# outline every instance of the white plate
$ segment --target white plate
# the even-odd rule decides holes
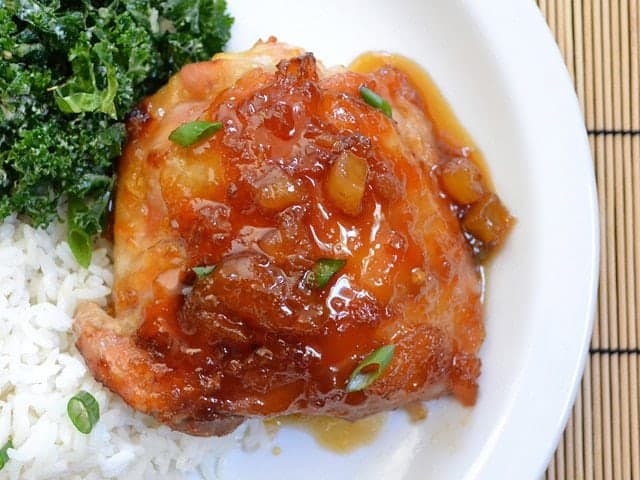
[[[248,454],[236,451],[222,466],[223,478],[299,479],[535,479],[543,472],[565,424],[581,375],[591,329],[597,274],[597,213],[593,171],[583,123],[569,78],[553,39],[532,0],[373,0],[271,1],[230,0],[230,7],[236,18],[230,50],[248,49],[256,39],[276,35],[280,40],[308,48],[327,64],[346,63],[365,50],[385,50],[410,56],[428,70],[485,154],[499,194],[519,220],[510,240],[491,267],[488,276],[487,339],[481,353],[483,364],[479,400],[474,409],[464,409],[448,399],[430,403],[428,421],[410,425],[405,414],[395,411],[374,443],[345,456],[323,450],[306,434],[291,428],[280,431],[275,442],[283,451],[275,457],[269,449]]]

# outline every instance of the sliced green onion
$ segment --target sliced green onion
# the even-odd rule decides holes
[[[82,433],[89,434],[100,418],[99,405],[95,398],[89,393],[85,391],[81,391],[70,399],[67,405],[67,410],[69,418],[76,428]]]
[[[93,247],[91,237],[83,230],[77,227],[70,226],[69,228],[67,241],[71,251],[79,264],[84,268],[88,268],[91,262]]]
[[[14,448],[11,439],[9,439],[1,449],[0,447],[0,470],[2,470],[9,459],[7,452],[8,448]]]
[[[220,122],[194,121],[183,124],[172,131],[168,138],[173,142],[184,147],[190,146],[199,141],[209,137],[223,128],[223,124]]]
[[[216,269],[216,265],[212,265],[208,266],[201,266],[193,267],[192,270],[197,276],[199,280],[200,279],[204,278],[210,275]]]
[[[375,108],[380,110],[387,116],[391,118],[392,116],[392,109],[389,103],[369,88],[362,86],[359,90],[361,96],[366,103]]]
[[[376,350],[365,358],[352,373],[346,388],[346,392],[354,392],[362,390],[369,386],[380,377],[382,373],[389,365],[393,357],[395,345],[386,345]],[[376,366],[370,369],[369,366]]]
[[[309,279],[312,287],[320,289],[325,287],[336,273],[343,268],[347,260],[337,259],[322,258],[315,262],[312,268],[310,277]]]

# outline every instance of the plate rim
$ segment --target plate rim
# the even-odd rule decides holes
[[[521,38],[530,36],[531,41],[536,43],[541,54],[535,60],[543,63],[557,92],[554,98],[561,98],[566,104],[565,117],[562,123],[572,128],[572,134],[566,136],[578,153],[574,156],[580,159],[581,176],[586,182],[584,186],[588,203],[585,210],[588,214],[585,220],[586,236],[581,237],[588,252],[584,260],[589,263],[585,270],[585,289],[580,296],[584,299],[579,326],[577,346],[578,354],[564,366],[565,390],[560,394],[562,401],[555,412],[547,413],[547,435],[533,435],[534,440],[548,437],[552,442],[537,449],[532,443],[529,455],[518,456],[517,472],[532,472],[532,479],[538,479],[543,476],[561,440],[575,403],[586,365],[595,320],[600,264],[600,217],[594,166],[583,113],[579,104],[576,91],[558,45],[542,13],[533,0],[496,0],[489,2],[481,2],[482,6],[472,0],[460,0],[476,18],[484,20],[508,17],[515,20],[519,29],[520,38],[512,37],[514,43],[508,46],[512,50],[522,47]],[[521,415],[522,404],[518,405],[516,399],[506,417],[505,424],[499,435],[504,437],[506,428],[514,425],[514,419]],[[489,463],[485,462],[470,478],[498,478]],[[496,438],[496,445],[491,451],[491,457],[501,457],[498,449],[500,438]],[[536,415],[530,413],[531,427],[540,426],[533,424]],[[537,63],[536,68],[543,66]]]

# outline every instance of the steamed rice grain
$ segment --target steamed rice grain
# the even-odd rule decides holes
[[[97,479],[110,478],[145,479],[168,478],[218,478],[216,466],[230,450],[244,446],[250,450],[268,442],[266,431],[259,421],[248,422],[232,434],[221,438],[197,438],[173,431],[149,417],[135,412],[120,399],[94,380],[75,347],[71,329],[73,313],[79,301],[90,300],[104,306],[110,293],[113,276],[108,242],[99,242],[88,269],[79,268],[66,242],[65,224],[55,224],[46,229],[35,229],[12,216],[0,224],[0,404],[0,447],[11,437],[15,449],[8,450],[9,460],[0,474],[1,479]],[[91,392],[100,405],[101,419],[88,436],[78,432],[68,418],[66,408],[68,400],[81,389]]]

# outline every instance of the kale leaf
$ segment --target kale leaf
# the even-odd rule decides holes
[[[89,236],[101,233],[114,182],[114,164],[126,139],[124,118],[143,97],[153,92],[184,64],[207,59],[222,49],[228,41],[233,20],[228,13],[225,0],[0,0],[0,220],[13,213],[28,216],[35,226],[45,226],[58,219],[60,209],[72,204],[67,212],[70,227]]]

